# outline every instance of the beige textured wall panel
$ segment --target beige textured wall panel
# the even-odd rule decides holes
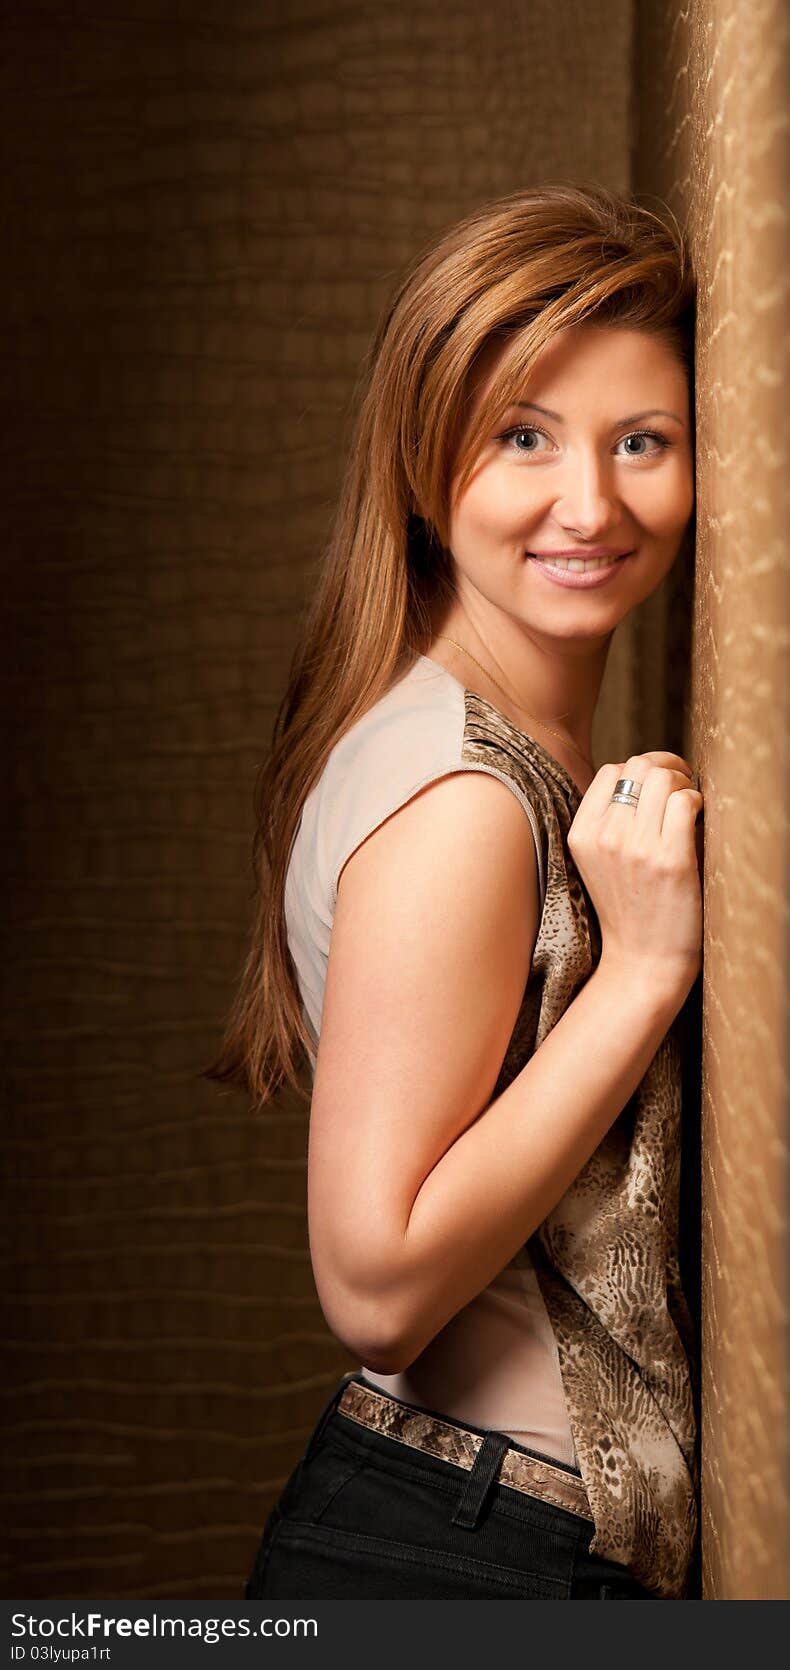
[[[305,1217],[306,1116],[286,1099],[263,1118],[194,1076],[216,1045],[246,940],[250,893],[251,793],[342,466],[342,439],[368,338],[403,262],[435,231],[483,199],[549,176],[629,183],[630,7],[621,0],[488,4],[252,3],[39,4],[5,19],[1,76],[7,152],[0,176],[11,245],[4,314],[4,586],[14,632],[1,677],[12,734],[7,776],[14,818],[4,954],[3,1067],[12,1159],[9,1333],[15,1344],[1,1392],[13,1443],[5,1478],[6,1595],[240,1598],[263,1522],[346,1358],[324,1325],[310,1274]],[[612,658],[613,710],[623,713],[631,685],[625,644]]]
[[[788,204],[790,17],[781,0],[699,0],[677,11],[668,30],[666,5],[640,6],[638,70],[641,122],[635,181],[642,189],[663,192],[690,227],[700,284],[697,363],[698,531],[693,616],[692,744],[706,799],[702,1126],[703,1160],[703,1578],[705,1599],[789,1598],[790,1590],[788,1479],[788,1084],[787,1057],[788,709],[790,462],[787,416],[790,227]]]

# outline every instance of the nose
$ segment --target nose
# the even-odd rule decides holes
[[[566,491],[557,498],[555,505],[555,516],[557,521],[569,535],[577,534],[583,539],[591,539],[601,534],[610,525],[616,500],[610,461],[604,460],[593,450],[567,464]]]

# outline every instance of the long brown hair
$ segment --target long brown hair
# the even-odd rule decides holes
[[[694,279],[685,235],[665,203],[656,211],[604,188],[563,183],[515,192],[477,209],[414,259],[383,313],[368,354],[345,473],[316,588],[306,609],[286,691],[276,715],[270,752],[259,771],[254,795],[256,822],[253,850],[257,902],[251,943],[219,1055],[203,1076],[238,1084],[262,1106],[286,1083],[303,1095],[299,1074],[313,1045],[304,1021],[284,921],[284,880],[303,805],[337,740],[431,644],[434,603],[453,594],[447,536],[451,494],[461,494],[492,424],[523,391],[533,362],[560,330],[583,321],[613,323],[661,334],[693,379]],[[501,339],[505,349],[497,374],[467,433],[463,433],[473,369],[490,340]]]

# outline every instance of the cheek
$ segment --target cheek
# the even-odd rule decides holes
[[[471,485],[456,510],[454,531],[459,544],[495,543],[504,539],[512,539],[514,531],[524,522],[524,492],[515,495],[507,473],[493,466],[481,473]]]
[[[657,538],[678,536],[688,521],[694,509],[694,477],[687,467],[679,465],[670,478],[668,473],[654,476],[651,480],[638,483],[631,496],[631,505],[635,515],[646,529]]]

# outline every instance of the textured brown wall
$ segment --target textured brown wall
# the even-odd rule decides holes
[[[790,460],[787,413],[789,224],[788,103],[790,20],[782,0],[698,0],[677,9],[652,0],[639,6],[636,71],[639,120],[634,185],[664,195],[689,226],[700,283],[697,358],[698,486],[696,571],[690,624],[693,643],[689,744],[706,796],[702,1115],[703,1489],[703,1594],[706,1599],[786,1599],[790,1593],[788,1470],[787,1114],[788,643],[790,638],[788,547]],[[669,632],[671,666],[680,682],[688,624],[682,619],[682,586]],[[655,666],[647,656],[645,681]]]
[[[339,477],[349,408],[372,327],[404,261],[438,229],[486,198],[552,176],[629,185],[631,6],[624,0],[436,5],[215,0],[39,4],[7,13],[0,89],[4,114],[3,223],[11,229],[5,300],[4,584],[13,632],[1,693],[12,722],[3,1024],[14,1218],[8,1332],[15,1345],[1,1391],[12,1436],[3,1510],[9,1548],[7,1596],[240,1597],[265,1516],[346,1358],[325,1328],[310,1275],[305,1213],[305,1110],[285,1098],[263,1118],[194,1076],[215,1045],[246,940],[250,892],[251,792]],[[633,726],[631,633],[612,650],[604,701],[614,751]]]

